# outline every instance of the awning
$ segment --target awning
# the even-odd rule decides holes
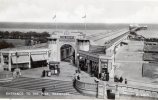
[[[100,59],[102,63],[103,62],[108,62],[110,60],[108,59]]]
[[[20,63],[28,63],[30,60],[29,56],[18,56],[20,57],[13,56],[12,59],[13,64]]]
[[[49,64],[60,64],[60,62],[54,61],[50,61]]]
[[[127,45],[128,45],[128,42],[121,42],[122,44]]]
[[[35,61],[40,61],[47,60],[48,59],[47,55],[31,55],[32,60]]]

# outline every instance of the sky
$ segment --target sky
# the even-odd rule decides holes
[[[158,1],[154,0],[0,0],[0,22],[48,22],[52,23],[56,22],[75,23],[81,23],[85,22],[90,23],[158,23]],[[55,14],[57,18],[53,19],[53,17]],[[86,18],[82,18],[82,17],[86,15]]]

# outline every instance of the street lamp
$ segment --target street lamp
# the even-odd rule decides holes
[[[96,98],[100,97],[99,96],[99,92],[98,94],[99,90],[99,81],[96,77],[95,79],[96,84],[97,82],[97,87],[96,91],[97,89]]]
[[[16,58],[16,62],[17,68],[18,69],[17,57],[18,59],[19,57],[18,52],[15,53]]]

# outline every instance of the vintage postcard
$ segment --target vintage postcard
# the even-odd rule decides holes
[[[154,0],[0,0],[0,99],[101,99],[106,100],[110,99],[115,100],[158,100],[158,20],[158,1]]]

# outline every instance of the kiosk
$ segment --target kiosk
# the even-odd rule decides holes
[[[59,75],[60,73],[60,62],[55,61],[51,61],[50,63],[49,61],[49,68],[51,72],[51,74],[55,75]]]

